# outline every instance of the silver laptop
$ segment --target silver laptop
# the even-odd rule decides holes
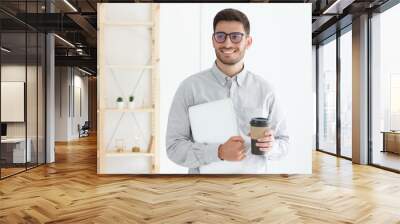
[[[215,101],[210,102],[193,106],[189,108],[189,118],[191,126],[192,132],[193,137],[196,142],[203,143],[219,143],[221,144],[228,140],[230,137],[239,135],[239,132],[235,113],[232,101],[230,98],[226,98],[226,99]]]

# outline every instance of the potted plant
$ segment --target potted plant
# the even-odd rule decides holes
[[[134,107],[134,97],[132,94],[130,97],[129,95],[128,102],[128,107],[131,109],[135,108]]]
[[[118,97],[116,101],[117,105],[118,110],[119,109],[123,109],[124,108],[124,104],[123,99],[122,97]]]

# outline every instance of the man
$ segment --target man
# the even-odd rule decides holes
[[[213,24],[214,32],[212,36],[212,41],[216,56],[216,61],[211,68],[191,76],[183,81],[175,94],[169,115],[166,140],[168,157],[177,164],[189,168],[189,173],[199,173],[201,167],[221,161],[248,161],[243,173],[265,173],[267,160],[281,157],[286,154],[289,138],[286,129],[286,124],[280,111],[270,85],[262,78],[246,70],[243,60],[246,51],[252,44],[252,38],[250,34],[250,24],[245,14],[235,9],[224,9],[215,16]],[[222,99],[231,97],[238,120],[241,136],[233,136],[221,144],[212,144],[193,142],[188,114],[188,108],[195,105]],[[272,130],[265,132],[265,137],[258,139],[257,147],[266,152],[265,155],[252,155],[249,149],[249,139],[248,135],[250,128],[249,122],[252,117],[267,117]]]

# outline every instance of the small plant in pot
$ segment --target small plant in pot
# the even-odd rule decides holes
[[[119,109],[123,109],[124,108],[124,104],[123,99],[122,97],[118,97],[116,101],[117,105],[118,110]]]
[[[134,107],[134,97],[132,94],[130,97],[129,95],[128,102],[128,107],[131,109],[135,108]]]

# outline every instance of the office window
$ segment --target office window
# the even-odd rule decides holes
[[[340,104],[341,136],[341,156],[352,158],[352,33],[350,29],[349,31],[345,33],[340,36],[340,100]]]
[[[400,90],[400,65],[399,61],[400,55],[400,34],[398,31],[398,27],[400,19],[400,5],[397,5],[380,14],[376,14],[371,18],[372,44],[372,55],[371,94],[372,98],[370,103],[372,104],[371,118],[372,118],[371,130],[372,136],[372,163],[381,166],[397,170],[400,170]]]
[[[319,46],[318,51],[318,63],[319,67],[318,72],[318,109],[319,113],[318,132],[318,145],[320,150],[332,153],[336,153],[336,83],[336,40],[332,38],[333,40],[329,42]]]
[[[400,130],[400,73],[396,74],[391,74],[390,79],[390,130]]]

